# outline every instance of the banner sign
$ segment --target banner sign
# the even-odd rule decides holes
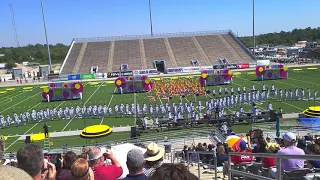
[[[211,68],[216,69],[225,69],[225,66],[223,65],[213,65],[213,67]]]
[[[201,72],[203,70],[213,70],[213,67],[211,66],[201,66],[200,68]]]
[[[148,74],[153,75],[159,74],[158,70],[156,69],[149,69],[148,72]]]
[[[251,63],[249,64],[249,68],[256,68],[257,66],[257,64]]]
[[[111,78],[125,76],[133,76],[133,71],[126,71],[122,72],[111,72],[107,73],[107,78]]]
[[[50,80],[52,79],[59,78],[59,74],[57,73],[53,74],[48,74],[47,78]]]
[[[236,68],[241,69],[246,69],[250,67],[249,64],[250,63],[242,63],[238,64],[238,67]]]
[[[68,80],[81,80],[81,75],[79,74],[71,74],[73,75],[68,75]]]
[[[237,67],[237,64],[225,64],[224,67],[225,65],[225,69],[237,69],[238,65]]]
[[[82,80],[87,79],[95,79],[95,75],[93,74],[81,74],[81,78]]]
[[[95,77],[96,79],[100,79],[104,78],[104,73],[95,73]]]
[[[183,67],[183,72],[187,72],[185,73],[192,72],[197,72],[201,71],[200,68],[201,67],[185,67],[184,69]]]
[[[158,70],[156,69],[148,69],[144,70],[137,70],[133,71],[134,75],[155,75],[159,74]]]
[[[182,73],[183,72],[183,68],[167,68],[167,73],[169,74]]]

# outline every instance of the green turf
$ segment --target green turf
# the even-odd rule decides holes
[[[18,113],[26,111],[46,109],[46,107],[53,108],[81,105],[85,104],[86,106],[104,104],[114,107],[115,104],[134,102],[135,98],[137,103],[155,104],[153,103],[161,104],[167,101],[158,99],[154,102],[150,101],[146,93],[128,94],[114,94],[115,88],[113,84],[107,84],[104,82],[95,86],[90,85],[88,82],[84,82],[84,89],[83,100],[65,101],[60,101],[48,103],[44,101],[41,96],[42,89],[38,86],[32,86],[34,87],[32,91],[24,91],[21,86],[17,86],[14,91],[9,91],[4,94],[0,94],[0,114],[4,115],[8,114],[12,115],[14,112]],[[309,88],[313,91],[319,90],[320,70],[309,70],[305,67],[302,67],[303,71],[297,71],[289,70],[289,78],[284,80],[255,81],[255,75],[250,75],[246,72],[242,71],[240,76],[234,77],[232,85],[228,85],[228,88],[233,87],[235,88],[244,86],[248,89],[250,89],[253,83],[260,90],[263,82],[269,89],[272,83],[276,88],[289,89],[302,88]],[[106,124],[110,126],[130,126],[135,124],[135,118],[129,117],[123,118],[111,118],[89,119],[78,119],[54,121],[49,122],[51,132],[57,131],[55,132],[74,130],[80,130],[89,125],[98,124]],[[10,146],[9,150],[15,150],[22,141],[17,141],[18,136],[12,138],[11,136],[29,134],[42,132],[43,123],[33,123],[33,122],[23,126],[0,129],[0,134],[10,136],[9,138],[6,143],[8,148]],[[301,112],[309,106],[316,104],[319,105],[319,99],[316,101],[296,101],[278,102],[274,100],[271,100],[274,109],[282,108],[285,113]],[[62,141],[68,144],[70,144],[76,140],[63,139],[64,137],[58,138],[51,138],[55,141]],[[194,100],[192,96],[187,96],[183,101],[183,103]],[[266,103],[257,106],[260,109],[266,109]],[[248,104],[243,107],[247,110],[252,109]],[[205,97],[198,97],[197,100],[205,101]],[[211,90],[214,88],[218,90],[218,86],[213,86],[208,88]],[[0,87],[0,91],[4,91],[7,87]],[[173,101],[177,102],[179,98],[178,97],[174,97]],[[235,108],[229,110],[230,113]],[[320,97],[320,92],[318,92],[318,96]],[[83,141],[79,138],[79,142]]]

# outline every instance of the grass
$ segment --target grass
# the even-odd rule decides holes
[[[155,104],[153,103],[161,104],[166,102],[165,100],[157,99],[154,102],[150,101],[146,93],[118,94],[114,94],[116,89],[113,84],[102,83],[94,86],[89,84],[88,82],[84,82],[84,89],[83,100],[65,101],[61,101],[46,103],[42,98],[40,94],[43,90],[38,86],[33,86],[32,91],[25,91],[18,85],[15,90],[0,94],[0,114],[4,115],[8,114],[11,115],[15,112],[18,113],[27,111],[44,109],[49,108],[68,107],[80,105],[95,105],[104,104],[114,107],[114,105],[122,103],[124,104],[134,102],[135,97],[138,103]],[[268,89],[273,83],[276,88],[289,89],[302,88],[310,88],[312,92],[319,90],[320,70],[309,70],[304,66],[302,71],[297,71],[289,70],[289,78],[282,80],[255,81],[255,75],[251,75],[246,72],[242,71],[240,76],[234,78],[233,85],[227,85],[228,88],[233,87],[236,89],[239,85],[242,89],[243,85],[249,90],[254,83],[256,88],[261,89],[262,83],[264,83]],[[80,130],[89,125],[101,124],[105,124],[116,127],[121,126],[131,126],[135,124],[135,118],[128,117],[122,118],[79,119],[63,120],[57,120],[48,122],[51,127],[49,132],[54,132]],[[23,126],[0,129],[0,134],[10,136],[6,142],[8,150],[13,151],[18,149],[23,143],[23,141],[17,140],[20,135],[31,134],[42,132],[43,122],[37,123],[31,122]],[[279,102],[274,100],[270,100],[274,109],[282,108],[285,113],[300,113],[309,106],[314,105],[319,105],[319,99],[316,101],[295,101]],[[86,141],[78,137],[59,137],[49,139],[59,146],[63,144],[78,145],[84,144]],[[129,132],[122,133],[114,133],[105,138],[99,139],[99,141],[109,141],[129,138]],[[243,125],[237,130],[246,132],[251,125]],[[182,102],[194,101],[192,96],[187,96]],[[259,109],[266,109],[266,103],[257,105]],[[251,105],[244,105],[244,110],[251,110]],[[197,100],[206,101],[206,97],[198,97]],[[4,91],[9,87],[0,87],[0,91]],[[214,87],[217,91],[218,86],[208,87],[211,91]],[[172,101],[178,102],[179,98],[174,97]],[[240,108],[229,109],[229,112]],[[44,142],[36,142],[42,145]]]

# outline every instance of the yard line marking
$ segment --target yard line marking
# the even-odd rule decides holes
[[[288,79],[296,81],[298,81],[311,84],[316,86],[320,86],[319,84],[317,84],[310,82],[297,79],[291,78],[289,77]]]
[[[4,110],[0,112],[1,113],[16,106],[29,99],[37,95],[39,95],[39,93],[38,93],[34,95],[29,97],[30,98],[25,99],[22,101],[21,101],[18,103],[14,105],[9,107],[10,108],[7,108]]]
[[[117,88],[116,87],[111,97],[107,107],[107,112],[109,108],[113,98],[114,97],[114,93],[115,93]],[[100,125],[103,123],[104,117],[103,117],[100,123]]]
[[[27,92],[21,92],[23,93],[19,92],[17,94],[11,97],[9,94],[8,96],[4,98],[5,100],[0,101],[0,104],[3,105],[8,103],[12,101],[12,98],[22,95]],[[6,99],[11,99],[11,101],[5,103],[1,103],[7,101]]]
[[[91,95],[85,102],[84,105],[88,102],[91,98],[98,90],[101,86],[102,84],[99,85],[99,86]],[[63,132],[67,127],[71,122],[72,122],[75,117],[76,116],[73,116],[62,130]]]

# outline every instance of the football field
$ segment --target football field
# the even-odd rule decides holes
[[[83,100],[48,102],[44,101],[41,95],[43,85],[31,86],[30,85],[13,87],[0,87],[0,113],[5,117],[8,113],[11,117],[15,111],[19,116],[20,112],[32,111],[33,109],[37,111],[48,109],[70,107],[96,105],[106,105],[112,108],[116,105],[137,102],[140,106],[144,103],[148,104],[164,104],[167,100],[159,98],[154,100],[146,93],[114,94],[116,89],[113,82],[101,81],[97,81],[97,83],[87,82],[83,82],[84,87]],[[238,86],[242,88],[250,89],[253,83],[257,89],[261,89],[263,82],[269,90],[273,83],[277,89],[289,89],[293,90],[297,88],[311,89],[311,96],[313,99],[313,92],[318,91],[318,97],[320,97],[320,71],[315,67],[303,67],[298,70],[289,69],[289,78],[281,80],[255,81],[255,75],[246,71],[241,71],[237,72],[237,76],[233,78],[233,84],[227,85],[228,89],[234,86],[235,92]],[[105,124],[112,127],[127,126],[131,126],[135,125],[136,117],[110,118],[81,119],[74,118],[64,120],[55,120],[47,122],[50,127],[50,132],[58,132],[80,130],[87,126],[101,124]],[[17,128],[13,125],[9,128],[0,129],[0,134],[7,136],[6,145],[7,151],[16,151],[24,142],[18,138],[22,135],[34,134],[42,132],[43,122],[28,122],[25,126],[21,124]],[[294,113],[300,113],[308,107],[314,105],[319,105],[320,98],[315,101],[293,101],[279,102],[274,99],[270,100],[274,109],[282,108],[285,114]],[[63,137],[56,137],[50,138],[54,147],[60,147],[64,144],[73,145],[83,145],[86,143],[93,143],[97,140],[86,140],[82,139],[78,136],[67,136]],[[99,142],[103,142],[121,139],[125,139],[130,137],[130,132],[117,132],[105,137],[98,139]],[[195,100],[192,95],[183,98],[183,103]],[[266,102],[258,104],[257,109],[266,110]],[[196,99],[203,101],[203,105],[206,100],[206,96],[200,96]],[[174,76],[172,77],[161,77],[167,81],[178,78]],[[244,105],[244,110],[250,110],[252,105]],[[178,102],[180,97],[174,97],[171,101]],[[220,86],[210,86],[208,90],[216,89]],[[236,108],[228,109],[229,113],[240,107],[234,107]],[[191,76],[185,75],[180,78],[188,78]],[[32,87],[32,89],[24,90],[25,87]],[[43,141],[39,141],[38,144],[43,145]],[[191,77],[198,79],[199,75]],[[207,98],[210,99],[212,95],[210,93]],[[154,78],[154,80],[159,80],[159,78]],[[273,98],[272,94],[270,97]]]

